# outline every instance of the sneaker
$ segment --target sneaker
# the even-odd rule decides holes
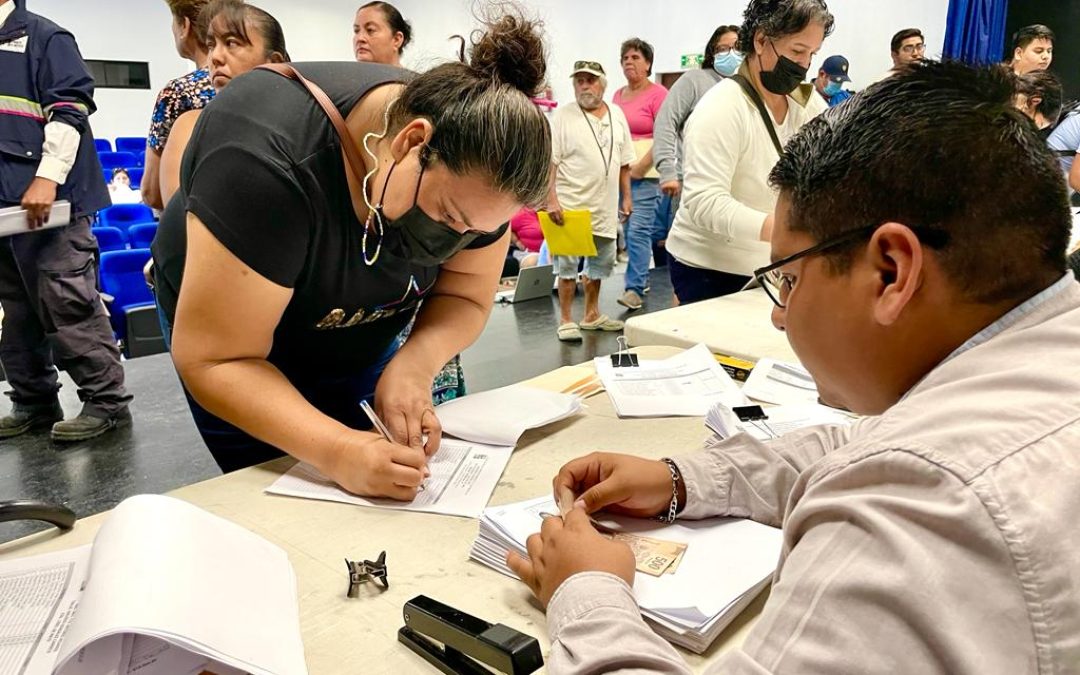
[[[621,305],[631,310],[637,310],[642,308],[643,304],[641,296],[635,290],[626,290],[622,296],[616,300]]]
[[[52,427],[51,436],[52,440],[63,442],[73,442],[87,440],[98,437],[119,426],[129,424],[131,420],[130,412],[126,407],[110,417],[104,418],[82,413],[73,419],[56,422]]]
[[[617,252],[617,262],[622,263],[626,263],[629,259],[629,255],[627,250],[624,249]]]
[[[29,405],[14,403],[10,414],[0,419],[0,438],[11,438],[22,434],[34,429],[53,425],[57,421],[63,420],[63,411],[58,401],[54,401],[46,404]]]

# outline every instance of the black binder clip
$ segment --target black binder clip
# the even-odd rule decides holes
[[[742,422],[750,423],[758,429],[764,432],[771,438],[778,438],[779,436],[767,423],[768,416],[760,405],[749,405],[733,407],[732,411],[738,418]]]
[[[398,640],[446,675],[490,675],[492,670],[513,675],[527,675],[544,666],[540,645],[536,639],[501,624],[491,624],[420,594],[407,602],[403,611],[405,625],[398,630]]]
[[[359,597],[360,586],[370,581],[374,582],[385,590],[389,588],[385,558],[386,552],[382,551],[376,561],[353,561],[345,560],[349,575],[349,585],[347,593],[347,598],[355,598]]]
[[[617,353],[610,355],[613,367],[639,367],[638,355],[629,352],[628,342],[625,336],[620,336],[616,339],[619,346]]]

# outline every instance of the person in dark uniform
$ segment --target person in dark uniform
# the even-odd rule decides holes
[[[100,435],[131,419],[120,356],[97,286],[97,244],[89,228],[95,213],[111,204],[87,119],[94,110],[93,82],[72,35],[46,19],[26,11],[22,0],[0,0],[0,207],[21,206],[27,211],[28,230],[37,230],[48,220],[54,201],[67,199],[71,204],[71,225],[6,237],[0,241],[0,299],[4,312],[0,345],[0,359],[11,386],[12,412],[0,420],[0,439],[50,425],[54,441],[80,441]],[[77,417],[64,421],[57,395],[60,386],[55,365],[67,371],[77,385],[83,408]]]
[[[182,162],[180,189],[167,206],[153,247],[156,289],[175,364],[188,393],[194,419],[219,466],[228,471],[288,454],[309,463],[352,493],[409,500],[415,496],[442,435],[431,401],[432,377],[480,334],[490,311],[510,237],[506,223],[522,206],[544,201],[551,157],[549,124],[530,99],[544,84],[544,46],[532,22],[508,15],[493,21],[473,43],[470,60],[444,64],[415,77],[403,69],[368,63],[272,64],[238,77],[202,112]],[[394,441],[371,432],[358,404],[371,398]],[[414,332],[400,348],[395,339],[415,315]],[[311,92],[324,93],[325,108]]]

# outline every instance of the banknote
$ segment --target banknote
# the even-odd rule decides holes
[[[657,577],[667,573],[673,565],[677,567],[687,548],[687,544],[657,539],[636,534],[619,532],[611,535],[613,540],[626,543],[631,549],[635,557],[637,571]]]

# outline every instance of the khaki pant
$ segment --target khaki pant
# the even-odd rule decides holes
[[[98,291],[97,276],[97,244],[90,230],[90,217],[83,217],[68,226],[0,238],[0,300],[4,313],[0,335],[0,359],[12,388],[8,394],[15,402],[29,405],[53,402],[60,387],[56,366],[68,372],[78,387],[79,398],[84,402],[83,412],[100,417],[109,417],[123,409],[132,398],[124,389],[124,374],[117,345]]]

